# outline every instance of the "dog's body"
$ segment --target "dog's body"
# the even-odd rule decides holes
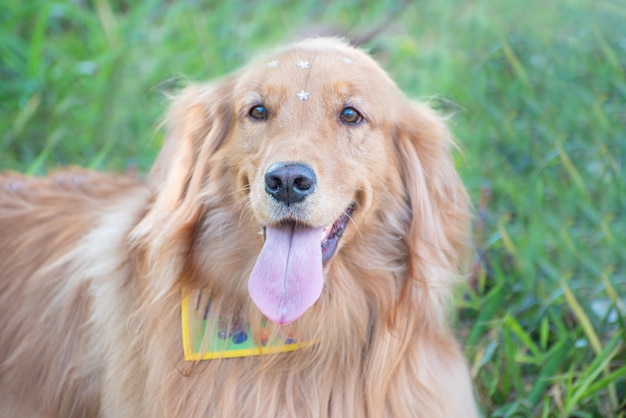
[[[370,57],[335,40],[319,39],[297,44],[214,84],[189,87],[176,99],[167,117],[168,136],[147,182],[72,169],[40,180],[12,174],[0,178],[0,416],[210,417],[468,417],[477,416],[467,366],[445,319],[451,290],[468,245],[468,201],[449,154],[450,137],[441,120],[426,106],[409,102]],[[253,333],[270,317],[272,332],[288,332],[315,343],[294,352],[239,358],[189,362],[184,359],[181,338],[181,290],[201,289],[212,294],[211,309],[228,318],[242,308]]]

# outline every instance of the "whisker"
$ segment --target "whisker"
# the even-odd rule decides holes
[[[344,212],[347,217],[349,222],[353,225],[359,236],[359,237],[363,238],[361,237],[363,236],[359,226],[354,220],[351,215],[351,213],[347,213],[349,212],[348,211]]]

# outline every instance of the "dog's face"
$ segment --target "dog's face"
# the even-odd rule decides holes
[[[241,159],[237,169],[238,189],[245,191],[256,220],[264,230],[265,244],[249,281],[250,295],[267,317],[278,323],[288,323],[298,318],[319,296],[324,283],[323,272],[341,245],[343,234],[350,235],[352,217],[359,218],[359,212],[369,210],[377,190],[383,188],[394,166],[388,157],[392,139],[385,135],[384,114],[394,111],[383,107],[390,90],[396,90],[390,81],[366,55],[347,49],[326,49],[318,47],[303,47],[278,54],[268,62],[263,62],[247,69],[234,90],[235,127],[225,146],[237,149],[232,153]]]
[[[384,89],[392,86],[388,79],[371,77],[375,68],[369,57],[351,51],[308,49],[301,48],[280,54],[274,60],[246,72],[235,89],[236,129],[231,138],[241,150],[237,154],[243,157],[239,172],[240,187],[249,189],[251,207],[260,224],[267,227],[292,222],[311,227],[330,227],[356,204],[363,206],[376,181],[382,181],[386,176],[378,172],[385,166],[389,139],[384,136],[380,115],[392,110],[382,108]]]
[[[346,247],[365,246],[384,264],[401,271],[398,287],[409,286],[404,276],[420,277],[456,271],[458,254],[464,245],[467,216],[466,194],[455,171],[449,153],[450,137],[442,121],[426,106],[407,100],[387,75],[369,56],[336,40],[318,39],[298,43],[215,83],[189,87],[176,100],[168,115],[168,136],[150,179],[156,190],[154,206],[133,233],[151,243],[156,258],[173,249],[166,242],[193,242],[192,237],[180,239],[210,217],[219,233],[221,226],[209,207],[230,207],[242,229],[251,227],[246,223],[250,218],[255,232],[263,231],[264,243],[249,279],[248,288],[251,299],[268,318],[282,325],[296,320],[320,297],[327,272]],[[239,239],[240,248],[259,248]],[[363,253],[351,263],[368,263]],[[177,249],[178,254],[189,253],[189,249]],[[162,232],[151,238],[157,228]],[[394,295],[406,292],[396,289]],[[160,248],[154,242],[164,243]]]

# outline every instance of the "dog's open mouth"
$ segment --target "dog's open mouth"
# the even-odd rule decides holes
[[[323,263],[325,263],[333,257],[336,251],[339,241],[343,234],[351,215],[355,208],[355,204],[351,204],[332,225],[323,229],[321,242],[322,258]]]
[[[318,300],[323,287],[323,264],[328,262],[336,252],[339,241],[355,208],[355,204],[351,204],[333,224],[327,227],[308,227],[292,222],[288,222],[265,228],[265,243],[251,274],[248,285],[250,297],[267,318],[278,324],[287,324],[296,320],[311,306]]]

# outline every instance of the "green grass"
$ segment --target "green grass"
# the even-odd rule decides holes
[[[442,110],[455,113],[453,128],[465,151],[457,163],[475,203],[478,216],[474,235],[479,256],[468,284],[459,294],[459,326],[486,417],[626,417],[626,257],[622,242],[626,234],[625,206],[626,101],[626,7],[621,0],[556,0],[552,1],[444,0],[410,3],[388,30],[370,43],[378,58],[407,93],[415,97],[437,97]],[[183,80],[208,80],[233,70],[265,47],[273,46],[314,23],[363,31],[399,7],[393,1],[292,2],[277,0],[257,2],[133,1],[103,0],[65,2],[4,0],[0,15],[0,168],[40,174],[57,166],[80,165],[98,169],[148,171],[163,137],[155,128],[166,107],[164,92],[175,90]]]

